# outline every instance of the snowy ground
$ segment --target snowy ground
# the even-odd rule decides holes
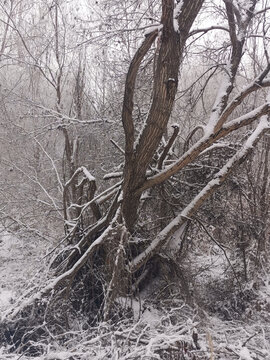
[[[158,359],[157,353],[161,354],[159,358],[164,359],[162,351],[167,347],[176,344],[183,347],[186,342],[192,346],[190,354],[196,355],[196,360],[270,360],[270,276],[265,276],[258,291],[258,299],[251,302],[250,306],[240,319],[223,320],[219,313],[207,312],[196,306],[188,306],[176,296],[169,304],[155,302],[151,304],[151,300],[136,299],[132,303],[134,314],[134,321],[128,321],[117,324],[113,328],[106,324],[101,324],[99,328],[88,331],[74,332],[70,341],[63,346],[57,340],[48,347],[46,354],[34,359],[41,360],[91,360],[112,359],[116,360],[133,359]],[[0,234],[0,314],[10,307],[23,292],[30,280],[43,262],[42,258],[46,244],[32,238],[15,236],[3,230]],[[214,249],[210,254],[197,256],[194,266],[198,268],[203,265],[206,269],[200,275],[197,280],[207,294],[207,288],[211,282],[215,283],[218,279],[222,278],[227,265],[218,249]],[[30,358],[16,354],[7,354],[4,348],[0,346],[0,360],[25,360]],[[194,332],[198,334],[199,349],[195,347],[193,341]],[[191,359],[189,356],[165,359]]]
[[[44,253],[44,247],[41,241],[33,238],[25,237],[21,238],[2,229],[0,231],[0,320],[2,314],[4,314],[7,309],[13,305],[29,283],[38,270],[43,262],[42,257]],[[19,358],[18,354],[14,355],[4,355],[4,350],[0,345],[0,360],[9,359],[17,359]],[[25,359],[24,357],[20,357],[21,360]]]
[[[4,230],[2,230],[0,234],[0,267],[1,271],[0,282],[0,311],[3,312],[10,304],[14,303],[16,299],[22,291],[27,280],[33,276],[35,269],[39,263],[38,254],[39,256],[39,250],[36,242],[34,243],[32,239],[28,241],[20,239]]]

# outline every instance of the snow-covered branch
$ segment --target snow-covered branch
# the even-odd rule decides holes
[[[270,103],[265,103],[267,104],[262,105],[254,110],[236,119],[232,120],[223,126],[219,131],[215,132],[206,131],[206,134],[175,162],[169,166],[159,173],[146,180],[142,187],[137,192],[141,192],[155,185],[159,184],[163,182],[179,171],[187,165],[193,161],[205,150],[218,140],[224,137],[233,131],[237,130],[252,123],[261,116],[270,113]]]
[[[210,26],[210,27],[194,29],[195,30],[191,31],[189,35],[190,37],[195,35],[199,33],[206,33],[213,30],[222,30],[228,32],[229,32],[229,29],[223,26]]]
[[[46,295],[46,296],[52,292],[61,284],[63,284],[67,281],[72,281],[74,276],[83,266],[94,251],[104,243],[108,238],[113,230],[115,222],[117,222],[119,218],[120,212],[118,211],[115,215],[110,225],[106,229],[89,247],[85,252],[73,266],[67,271],[60,275],[54,279],[48,281],[48,284],[39,291],[35,293],[30,297],[26,296],[26,298],[23,296],[14,307],[6,312],[1,320],[7,319],[5,318],[13,319],[23,310],[28,306],[34,304],[35,301],[40,300]]]
[[[247,140],[241,149],[237,151],[235,155],[224,165],[220,171],[216,173],[214,177],[200,192],[179,215],[164,228],[144,251],[132,260],[129,265],[130,272],[136,272],[148,259],[148,258],[158,251],[169,239],[172,234],[184,224],[187,220],[191,218],[209,196],[213,193],[215,189],[223,183],[233,168],[241,162],[249,153],[265,131],[270,129],[270,125],[267,116],[263,116],[260,121],[257,127]]]

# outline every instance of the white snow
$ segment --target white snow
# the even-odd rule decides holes
[[[266,101],[270,104],[270,91],[268,91],[268,93],[266,97]],[[269,81],[270,79],[268,78],[266,79],[265,80],[265,81]]]
[[[23,254],[22,250],[23,246],[23,242],[15,236],[2,229],[1,228],[0,239],[0,263],[5,267],[1,270],[0,287],[0,314],[9,307],[11,303],[16,296],[16,290],[14,285],[21,277],[21,271],[19,263],[23,261]]]
[[[83,166],[81,168],[84,174],[87,178],[89,181],[90,182],[95,181],[95,179],[87,169]]]
[[[45,254],[45,249],[41,247],[41,244],[48,245],[43,242],[37,242],[37,239],[31,238],[28,233],[27,239],[22,239],[15,235],[5,230],[0,228],[0,305],[0,319],[4,317],[5,312],[15,303],[20,295],[31,282],[37,268],[41,268],[42,264],[41,259],[43,250]]]
[[[183,0],[180,0],[176,5],[174,9],[173,16],[173,24],[175,32],[179,32],[178,18],[181,12],[181,11],[183,4]]]
[[[175,251],[179,250],[180,244],[181,244],[182,236],[186,227],[186,223],[184,223],[180,228],[176,230],[169,242],[168,244],[168,248],[171,250]]]
[[[264,108],[267,104],[263,104],[255,109],[237,118],[230,121],[223,125],[223,128],[226,129],[231,127],[235,125],[238,125],[245,122],[245,121],[257,116]]]
[[[71,353],[69,352],[62,351],[58,351],[56,352],[52,352],[44,357],[43,360],[66,360],[70,358]]]
[[[210,191],[216,186],[220,185],[221,180],[223,176],[227,174],[230,170],[237,162],[240,159],[247,154],[250,148],[252,148],[257,139],[264,130],[269,128],[270,126],[266,116],[262,116],[260,122],[257,127],[247,140],[243,146],[221,169],[215,176],[193,199],[179,215],[174,218],[156,237],[147,248],[134,259],[131,263],[131,267],[136,267],[140,263],[156,248],[178,229],[180,228],[185,221],[185,219],[189,219],[191,214],[198,205],[201,199],[207,196]]]
[[[207,124],[204,128],[204,132],[206,136],[209,136],[213,131],[218,121],[221,114],[222,105],[223,101],[222,102],[223,98],[227,93],[228,88],[231,84],[228,74],[226,74],[221,80],[219,88],[213,108],[211,113],[210,118]]]
[[[185,304],[180,301],[179,306],[174,308],[170,311],[163,307],[161,302],[157,308],[151,305],[146,306],[143,298],[134,301],[132,307],[137,316],[128,323],[120,323],[119,327],[113,329],[107,324],[100,324],[100,331],[94,328],[92,333],[86,332],[78,333],[78,339],[75,337],[62,346],[53,340],[46,350],[44,354],[34,359],[39,360],[61,360],[73,357],[83,360],[119,359],[120,360],[136,358],[146,359],[146,354],[156,354],[157,350],[187,342],[192,342],[192,332],[198,332],[200,351],[205,352],[205,356],[210,359],[209,342],[205,333],[206,326],[213,342],[213,355],[221,359],[250,360],[264,360],[268,358],[270,348],[268,340],[269,328],[267,320],[254,322],[254,318],[247,321],[225,321],[213,316],[209,316],[204,320],[197,322],[198,316],[196,308],[192,314]],[[26,248],[24,241],[6,232],[0,235],[0,254],[6,257],[0,265],[11,278],[13,269],[9,267],[10,261],[16,260],[16,256]],[[214,244],[211,254],[203,254],[197,258],[199,264],[204,266],[210,264],[211,268],[200,275],[201,288],[206,285],[209,278],[216,279],[222,279],[223,271],[226,267],[222,261],[222,255],[220,249]],[[7,354],[5,349],[0,347],[0,360],[30,360],[30,358],[19,354]],[[13,291],[5,288],[0,297],[4,303],[8,302]],[[247,346],[243,345],[250,335],[258,334],[248,341]],[[19,267],[25,266],[21,257],[17,262]],[[265,284],[270,294],[269,278]],[[174,298],[174,303],[180,299]],[[27,266],[32,266],[29,261]],[[122,298],[124,302],[129,300]],[[0,280],[4,280],[1,275]],[[23,280],[27,281],[27,277]]]
[[[159,33],[163,28],[163,24],[159,24],[157,25],[150,26],[149,28],[146,28],[148,29],[144,32],[144,36],[146,36],[152,33],[157,30]]]
[[[262,116],[259,123],[257,127],[253,133],[248,139],[245,144],[245,147],[248,148],[252,148],[254,144],[255,141],[260,133],[265,129],[270,128],[270,124],[268,121],[268,117],[269,116],[265,115],[263,116]]]
[[[11,302],[14,295],[13,291],[4,289],[1,289],[0,292],[0,309],[6,308]]]
[[[254,144],[262,132],[266,129],[270,128],[269,122],[268,121],[267,116],[262,116],[260,121],[257,127],[249,137],[246,142],[242,147],[223,167],[216,175],[217,179],[225,175],[239,159],[243,157],[254,145]]]
[[[122,176],[123,175],[123,171],[119,172],[112,172],[104,175],[103,178],[104,180],[114,178],[118,178]]]
[[[239,354],[240,356],[239,360],[253,360],[247,347],[242,347],[242,349],[241,349]]]
[[[234,0],[234,6],[235,4],[238,8],[240,12],[242,18],[242,22],[244,22],[246,21],[249,10],[252,6],[253,1],[249,0],[238,0],[236,1]]]
[[[226,148],[230,147],[229,143],[225,142],[217,142],[219,143],[215,143],[203,151],[202,151],[200,155],[202,155],[214,149],[228,147]]]
[[[255,80],[250,83],[246,86],[242,87],[241,91],[234,97],[226,107],[224,111],[225,113],[228,109],[233,108],[234,108],[235,104],[236,102],[236,105],[240,98],[246,97],[247,94],[249,94],[249,89],[252,89],[254,85],[256,85],[258,82],[261,74],[259,74]],[[266,97],[266,101],[269,103],[270,103],[270,91],[268,97]],[[270,81],[270,78],[266,78],[263,82],[263,83],[265,82],[266,83]]]

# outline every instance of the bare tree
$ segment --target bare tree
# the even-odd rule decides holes
[[[74,160],[76,156],[76,143],[69,140],[65,127],[63,127],[66,138],[65,149],[69,166],[62,188],[66,229],[66,235],[59,245],[67,241],[69,246],[62,248],[52,262],[52,273],[46,284],[36,294],[32,289],[6,317],[13,319],[30,304],[36,306],[40,298],[56,293],[54,306],[60,302],[59,295],[64,293],[71,299],[77,294],[91,300],[106,319],[111,316],[115,298],[130,295],[137,291],[140,282],[146,279],[151,262],[157,261],[158,255],[176,254],[179,249],[179,242],[173,241],[173,235],[184,227],[206,201],[224,182],[232,171],[246,159],[262,136],[269,131],[269,118],[270,108],[269,97],[265,96],[264,90],[270,86],[270,65],[266,46],[260,71],[240,91],[237,82],[242,74],[241,66],[245,68],[245,46],[251,37],[261,37],[264,45],[267,40],[269,26],[257,27],[257,33],[253,34],[255,19],[268,11],[268,7],[260,8],[258,0],[252,0],[246,3],[236,0],[225,0],[219,6],[199,0],[189,1],[161,0],[161,22],[148,29],[141,44],[133,56],[126,77],[122,113],[122,122],[125,139],[123,148],[118,144],[114,144],[124,157],[124,166],[121,180],[95,196],[96,181],[93,175],[83,166],[78,166]],[[183,153],[177,158],[171,156],[169,166],[166,162],[175,139],[181,132],[181,119],[174,127],[175,131],[164,145],[162,139],[167,130],[174,110],[177,93],[183,79],[184,59],[191,51],[193,43],[199,44],[200,37],[212,31],[221,31],[227,43],[222,47],[224,58],[218,58],[220,71],[218,79],[219,85],[211,104],[211,108],[202,121],[187,137]],[[249,125],[250,131],[242,139],[214,173],[207,179],[194,197],[186,204],[178,205],[177,214],[156,234],[149,231],[146,241],[142,241],[138,244],[134,239],[138,230],[138,215],[148,198],[144,195],[153,192],[156,187],[168,181],[174,181],[176,176],[208,152],[223,145],[220,141],[239,130],[240,132]],[[137,88],[141,65],[154,46],[155,50],[151,66],[153,77],[149,110],[142,128],[138,129],[134,113],[134,100]],[[203,26],[203,15],[209,8],[222,14],[227,22],[221,26]],[[55,86],[59,106],[61,100],[60,96],[62,63],[58,55],[57,40],[56,36],[57,76]],[[252,97],[257,92],[261,93],[260,103],[254,101],[254,108],[246,110],[242,105],[246,99]],[[197,129],[203,134],[196,141]],[[95,216],[88,218],[90,208]],[[78,288],[82,281],[83,292]],[[263,199],[265,192],[264,187],[261,194]],[[268,167],[263,173],[267,176]],[[145,217],[149,214],[144,210]]]

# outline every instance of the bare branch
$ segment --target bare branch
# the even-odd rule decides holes
[[[123,154],[125,154],[125,151],[112,139],[110,139],[111,143]]]
[[[229,29],[225,27],[221,26],[211,26],[207,28],[197,29],[196,29],[190,32],[189,37],[193,36],[199,33],[203,33],[205,34],[210,31],[215,30],[222,30],[228,32],[229,32]]]
[[[176,138],[179,132],[179,126],[177,125],[172,125],[173,129],[173,133],[165,147],[159,159],[158,163],[158,167],[157,167],[159,170],[162,169],[162,166],[165,159]]]
[[[192,131],[191,131],[186,140],[184,146],[183,152],[186,152],[189,148],[189,143],[194,135],[200,130],[204,131],[204,127],[201,125],[196,126]]]

